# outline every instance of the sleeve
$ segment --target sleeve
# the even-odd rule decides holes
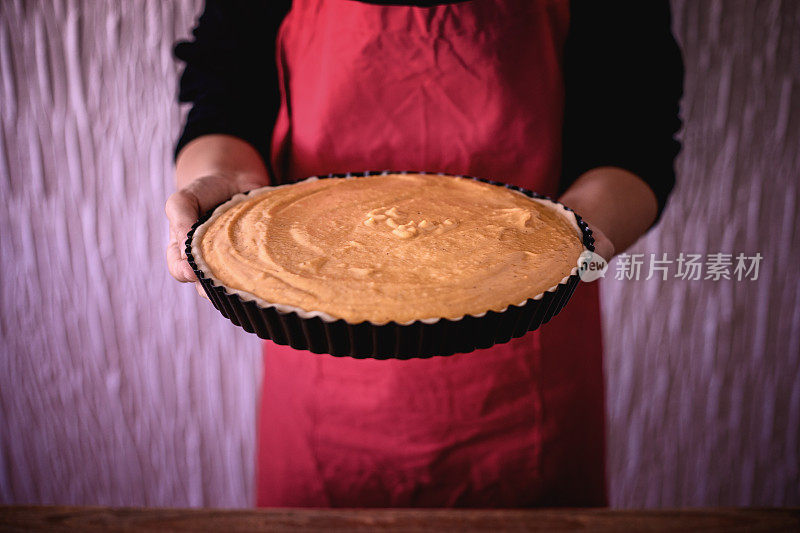
[[[584,172],[599,166],[615,166],[631,171],[648,184],[657,197],[659,219],[675,182],[674,160],[682,147],[675,137],[682,124],[679,114],[679,104],[683,91],[684,68],[681,53],[671,31],[671,17],[668,0],[598,2],[594,0],[572,0],[570,25],[564,52],[565,118],[564,122],[562,192]]]
[[[192,32],[195,40],[178,42],[174,48],[175,57],[186,63],[180,79],[178,98],[179,102],[192,104],[185,125],[177,143],[174,154],[176,158],[181,149],[192,140],[206,134],[226,134],[238,137],[250,143],[268,164],[270,139],[280,102],[275,53],[277,31],[291,4],[291,0],[277,1],[207,0],[204,10]]]

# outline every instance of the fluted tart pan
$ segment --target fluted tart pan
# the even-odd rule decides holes
[[[307,350],[314,353],[359,358],[392,359],[424,358],[465,353],[503,343],[534,330],[546,323],[565,306],[580,281],[577,262],[571,273],[554,286],[519,305],[510,305],[501,312],[490,310],[479,315],[465,315],[459,319],[418,320],[407,324],[392,322],[377,325],[371,322],[351,323],[328,315],[250,299],[247,293],[226,288],[199,267],[194,255],[192,243],[196,230],[213,215],[216,207],[203,215],[193,226],[187,236],[185,249],[188,261],[209,298],[217,310],[234,324],[265,339],[300,350]],[[529,197],[550,201],[572,214],[580,231],[584,250],[594,251],[594,240],[591,231],[583,220],[569,208],[547,197],[517,186],[470,176],[458,176],[517,191]],[[352,174],[330,174],[319,179],[407,173],[383,171]]]

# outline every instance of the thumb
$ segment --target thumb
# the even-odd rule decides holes
[[[185,190],[179,190],[172,194],[168,199],[165,205],[165,211],[169,221],[170,235],[171,239],[181,244],[185,241],[187,233],[199,216],[200,206],[198,200],[195,195]]]

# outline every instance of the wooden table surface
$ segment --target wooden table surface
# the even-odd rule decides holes
[[[362,510],[300,509],[258,509],[236,510],[36,506],[0,506],[0,531],[194,531],[203,530],[227,532],[262,530],[273,532],[290,531],[494,531],[636,531],[719,532],[800,531],[800,508],[780,509],[727,508],[713,509],[626,511],[599,509],[489,510],[366,509]]]

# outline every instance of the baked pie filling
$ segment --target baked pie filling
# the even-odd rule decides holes
[[[466,178],[428,174],[391,174],[362,177],[311,179],[289,185],[264,188],[236,197],[216,211],[196,232],[191,249],[199,267],[221,285],[244,293],[262,304],[322,314],[324,318],[381,324],[391,321],[407,324],[416,320],[458,319],[467,314],[479,316],[490,310],[501,312],[511,305],[520,305],[564,281],[577,267],[579,256],[584,250],[575,216],[556,203],[531,198],[510,189]]]

